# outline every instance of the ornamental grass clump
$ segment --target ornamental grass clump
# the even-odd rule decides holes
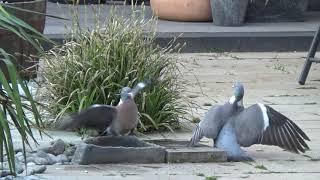
[[[150,80],[152,84],[135,98],[140,114],[140,118],[139,131],[146,132],[164,130],[172,130],[179,127],[179,119],[184,118],[188,111],[186,104],[182,97],[183,88],[178,68],[178,63],[172,51],[177,49],[172,43],[168,45],[168,48],[160,48],[155,45],[155,34],[153,30],[154,20],[144,20],[141,12],[133,12],[131,17],[126,18],[112,14],[109,17],[102,25],[98,23],[92,30],[80,29],[79,23],[74,23],[73,29],[70,33],[71,40],[67,40],[64,45],[55,47],[45,54],[44,58],[44,68],[42,71],[46,81],[46,88],[49,95],[50,108],[58,119],[67,114],[73,112],[77,112],[93,104],[101,104],[116,105],[119,101],[119,97],[120,89],[125,86],[135,86],[139,81]],[[148,34],[145,29],[149,29]]]

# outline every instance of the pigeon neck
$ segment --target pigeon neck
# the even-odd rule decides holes
[[[237,99],[236,96],[232,96],[229,100],[229,103],[232,104],[239,106],[243,106],[243,104],[242,99]]]
[[[234,104],[236,102],[236,98],[237,97],[233,96],[229,99],[229,103],[232,104]]]
[[[123,102],[121,98],[119,102],[117,105],[118,106],[122,104]]]

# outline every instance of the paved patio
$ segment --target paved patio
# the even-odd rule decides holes
[[[319,179],[320,175],[320,65],[312,66],[306,85],[300,86],[297,81],[303,64],[306,53],[210,53],[208,54],[179,54],[179,60],[185,65],[183,78],[191,81],[186,96],[192,97],[195,102],[203,108],[196,110],[195,116],[201,117],[208,107],[203,104],[208,103],[223,103],[231,94],[231,85],[236,80],[243,82],[246,87],[244,101],[246,106],[258,102],[262,102],[268,104],[286,115],[298,124],[307,133],[311,140],[310,145],[311,150],[304,154],[292,154],[275,147],[256,145],[245,150],[257,160],[251,163],[240,162],[236,163],[202,163],[192,164],[188,163],[182,164],[115,164],[80,166],[49,166],[46,172],[39,176],[54,180],[111,179],[202,179],[213,176],[219,179],[289,179],[304,180]],[[189,139],[191,135],[191,124],[184,122],[185,129],[175,133],[153,134],[140,138],[164,138]],[[60,138],[70,141],[80,141],[79,137],[72,133],[60,132],[49,132],[55,139]],[[48,143],[48,138],[44,138],[39,143]],[[207,139],[203,139],[202,143],[213,144]]]

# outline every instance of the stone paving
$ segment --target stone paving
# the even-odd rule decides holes
[[[223,103],[231,94],[231,85],[235,80],[243,82],[246,87],[244,101],[246,107],[257,102],[266,103],[283,113],[294,121],[307,133],[311,140],[309,143],[311,150],[304,154],[293,154],[276,147],[257,145],[246,149],[249,155],[255,158],[256,162],[248,163],[243,162],[211,163],[156,164],[114,164],[79,166],[75,165],[57,166],[59,165],[48,166],[47,171],[39,176],[54,180],[111,179],[213,179],[266,179],[319,179],[320,175],[320,66],[315,63],[312,67],[305,86],[300,86],[297,81],[305,59],[306,53],[293,53],[233,53],[183,54],[179,55],[179,60],[186,66],[182,70],[184,74],[183,78],[190,81],[186,95],[192,98],[201,108],[195,110],[194,116],[201,117],[207,108],[206,104]],[[140,137],[147,139],[161,138],[190,139],[192,126],[187,122],[183,122],[184,129],[175,133],[152,134]],[[54,139],[61,138],[67,141],[77,142],[81,139],[73,133],[50,131],[48,132]],[[202,143],[211,145],[213,143],[207,139],[203,139]],[[49,139],[45,137],[40,143],[47,143]]]

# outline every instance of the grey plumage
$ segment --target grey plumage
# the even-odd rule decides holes
[[[247,108],[230,118],[219,134],[215,143],[215,147],[223,149],[227,152],[228,160],[232,161],[253,160],[241,150],[240,146],[244,147],[248,147],[255,144],[274,145],[295,153],[304,152],[309,148],[305,141],[306,140],[310,141],[309,137],[291,120],[282,114],[278,112],[269,106],[261,104],[256,104]]]
[[[138,110],[137,106],[134,101],[134,98],[147,84],[143,82],[139,82],[133,89],[126,87],[122,88],[120,101],[117,106],[112,106],[99,104],[93,105],[86,109],[78,113],[74,113],[67,117],[62,120],[58,128],[62,130],[65,129],[74,129],[83,127],[88,128],[96,129],[100,133],[104,134],[119,135],[126,135],[136,128],[138,121]]]
[[[234,94],[233,95],[230,99],[229,101],[222,105],[220,105],[212,106],[206,113],[194,131],[193,135],[189,143],[189,146],[193,146],[197,143],[204,137],[206,137],[215,140],[219,132],[222,128],[223,126],[231,116],[243,110],[243,106],[242,101],[244,93],[244,89],[242,84],[240,83],[235,83],[233,86],[234,90]]]

